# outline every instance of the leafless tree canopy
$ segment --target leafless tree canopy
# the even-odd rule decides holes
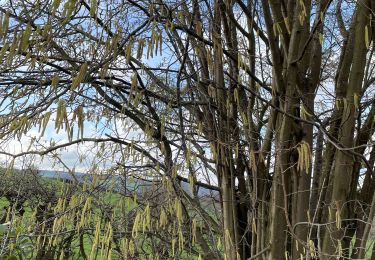
[[[57,152],[71,146],[92,145],[98,165],[92,165],[92,173],[105,161],[114,177],[133,182],[150,183],[140,195],[139,189],[117,188],[116,193],[138,205],[128,206],[122,211],[97,201],[99,189],[83,187],[73,179],[74,192],[64,197],[66,205],[61,202],[58,193],[49,207],[50,220],[43,231],[37,223],[33,235],[43,240],[43,252],[51,257],[68,257],[67,243],[79,239],[81,256],[89,259],[100,250],[105,257],[152,259],[360,259],[375,257],[372,247],[375,239],[370,232],[375,212],[375,149],[374,46],[372,36],[375,32],[375,0],[191,0],[185,1],[149,0],[0,0],[0,115],[1,154],[15,162],[25,156],[51,156],[63,163]],[[39,136],[30,149],[15,154],[8,151],[5,144],[15,139],[20,139],[32,129],[38,129]],[[51,142],[47,145],[38,144],[48,127],[67,136],[66,142]],[[91,246],[87,251],[82,242],[85,237],[91,237]],[[81,202],[74,202],[75,191]]]

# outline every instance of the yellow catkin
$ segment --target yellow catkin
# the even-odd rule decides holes
[[[90,13],[91,16],[94,17],[96,16],[97,4],[98,6],[97,0],[91,0]]]
[[[29,45],[29,42],[32,30],[31,24],[27,24],[26,28],[22,35],[22,38],[20,44],[20,50],[22,51],[26,51]]]
[[[58,85],[60,78],[59,80],[59,76],[60,75],[56,74],[52,77],[51,82],[51,87],[54,89],[56,89]]]
[[[365,27],[365,45],[368,50],[369,46],[369,41],[370,43],[369,38],[369,30],[367,24]]]
[[[76,77],[73,79],[71,87],[71,90],[75,90],[79,85],[85,79],[88,68],[88,64],[87,63],[83,63],[85,64],[82,64]]]
[[[9,12],[10,11],[6,12],[2,25],[3,37],[4,39],[6,36],[6,32],[8,31],[9,27]]]
[[[192,244],[195,244],[196,240],[196,236],[197,222],[196,218],[194,218],[192,222]]]

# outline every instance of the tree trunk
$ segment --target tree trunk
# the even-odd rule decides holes
[[[331,255],[341,255],[344,253],[340,244],[345,234],[345,227],[340,226],[343,224],[342,219],[346,219],[348,215],[348,204],[351,185],[356,185],[352,181],[353,166],[354,160],[353,155],[345,151],[338,149],[335,160],[335,166],[333,174],[332,187],[332,192],[330,208],[329,222],[336,223],[330,226],[331,232],[326,231],[323,243],[323,247],[324,259],[329,259]],[[362,5],[358,5],[357,8],[358,15],[356,15],[355,38],[354,53],[352,66],[349,79],[348,89],[346,95],[347,104],[344,108],[343,119],[340,129],[339,138],[340,143],[345,147],[352,147],[354,143],[354,138],[355,116],[357,109],[357,104],[355,104],[355,97],[360,95],[366,60],[366,53],[367,49],[365,45],[365,28],[367,21],[368,9]]]

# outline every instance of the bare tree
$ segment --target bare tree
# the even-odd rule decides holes
[[[39,126],[41,135],[52,121],[57,131],[65,131],[68,141],[15,154],[2,150],[2,154],[14,159],[30,154],[47,156],[69,146],[92,142],[99,147],[96,157],[106,161],[113,157],[112,170],[119,174],[155,184],[164,193],[157,196],[152,192],[140,199],[140,205],[128,226],[133,226],[132,233],[118,225],[113,233],[107,230],[103,240],[126,244],[127,251],[139,257],[152,248],[150,254],[163,258],[200,256],[206,259],[287,259],[310,258],[329,259],[339,257],[362,259],[368,255],[369,234],[375,211],[374,182],[375,147],[374,143],[375,117],[373,43],[375,2],[368,0],[353,1],[333,0],[310,1],[306,0],[161,1],[79,0],[70,1],[6,1],[1,5],[0,56],[1,135],[4,143]],[[211,191],[210,207],[202,197],[202,190]],[[132,197],[137,191],[123,191],[121,196]],[[107,242],[100,247],[106,250],[115,246]],[[144,236],[136,236],[141,228]],[[99,237],[93,245],[99,246]]]

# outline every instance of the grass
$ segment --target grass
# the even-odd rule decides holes
[[[126,211],[130,211],[138,206],[131,198],[125,198],[118,193],[107,191],[99,191],[95,195],[95,200],[98,204],[117,207],[122,203]],[[57,195],[61,195],[64,193],[67,184],[63,180],[41,177],[40,181],[48,189],[53,189],[57,191]],[[71,244],[72,256],[68,259],[83,259],[80,253],[80,246],[79,236],[76,234]],[[24,205],[25,212],[23,218],[25,221],[23,227],[24,232],[27,232],[27,227],[30,223],[26,222],[31,219],[31,217],[34,211],[30,201],[26,201]],[[93,231],[89,234],[83,234],[83,245],[86,255],[89,257],[93,246]],[[371,250],[375,242],[375,238],[367,243],[366,259],[371,259],[372,250]],[[198,257],[194,257],[186,251],[179,252],[179,259],[198,259]],[[211,201],[206,201],[206,207],[210,209],[208,211],[211,217],[215,218],[213,205]],[[146,252],[151,252],[151,244],[147,239],[143,242],[142,247]],[[2,209],[10,204],[5,197],[0,197],[0,209]],[[101,213],[99,208],[92,210],[94,217],[99,217]],[[111,259],[120,259],[113,251]],[[102,252],[101,249],[97,250],[99,260]],[[76,228],[72,226],[68,228]],[[35,243],[35,239],[31,242]]]
[[[52,189],[56,191],[58,196],[63,194],[65,190],[67,184],[63,181],[58,179],[53,179],[45,177],[40,177],[40,182],[43,187],[46,187],[47,190]],[[116,207],[123,198],[117,193],[103,191],[99,191],[97,198],[98,203],[104,204],[110,206]],[[25,212],[21,218],[17,217],[17,219],[25,224],[31,219],[34,212],[34,208],[33,205],[30,205],[31,201],[29,199],[23,204]],[[72,242],[72,247],[73,253],[71,259],[83,259],[80,255],[79,240],[79,236],[75,236],[74,240]],[[93,245],[92,240],[92,234],[85,234],[83,239],[85,252],[89,257]],[[0,197],[0,209],[6,208],[10,206],[10,204],[6,197]],[[135,207],[135,206],[131,199],[126,199],[130,201],[126,204],[130,209]],[[100,209],[93,209],[93,215],[100,216]],[[26,232],[28,228],[24,227],[22,229]],[[76,228],[72,226],[70,226],[65,228]],[[100,255],[102,251],[98,250],[98,254]],[[5,210],[2,214],[6,214]],[[25,222],[22,221],[25,220]]]
[[[93,228],[93,231],[89,231],[83,235],[83,245],[86,255],[90,255],[93,245],[94,232],[96,223],[95,218],[102,218],[102,204],[107,209],[111,207],[115,208],[116,214],[112,223],[114,227],[124,231],[129,229],[123,224],[124,219],[122,215],[134,209],[139,205],[130,198],[125,197],[115,192],[100,190],[96,190],[92,196],[90,194],[91,187],[87,187],[87,192],[83,194],[82,189],[84,189],[83,185],[78,188],[77,194],[84,195],[81,207],[85,202],[88,195],[93,201],[92,215],[92,219],[87,227]],[[9,181],[12,185],[9,189],[15,190],[22,186],[21,181],[25,181],[24,186],[38,184],[47,192],[54,191],[58,197],[65,194],[67,185],[71,185],[59,179],[53,179],[46,177],[37,177],[37,179],[28,179],[23,172],[14,177],[12,176],[6,176],[3,180],[3,182]],[[24,203],[25,212],[22,218],[18,215],[16,225],[22,234],[31,234],[27,227],[33,227],[35,223],[33,217],[37,201],[37,195],[31,194],[31,198]],[[75,232],[70,248],[72,255],[68,259],[80,259],[84,258],[80,254],[80,235]],[[150,239],[140,233],[135,245],[136,249],[142,246],[145,254],[152,252],[152,245]],[[75,223],[79,223],[82,215],[80,213],[81,209],[77,213],[78,220],[73,221],[74,218],[68,217],[65,221],[66,225],[62,227],[61,231],[71,230],[76,228]],[[0,208],[8,207],[9,203],[5,197],[0,197]],[[180,255],[180,259],[193,259],[187,251],[183,251]],[[26,239],[34,245],[36,245],[37,237],[34,237]],[[120,259],[113,250],[111,259]],[[28,255],[28,260],[36,256],[31,251]],[[60,239],[65,239],[69,236],[66,232]],[[97,252],[99,259],[102,252],[99,248]],[[101,240],[104,238],[105,232],[100,235]],[[104,223],[101,229],[104,230]],[[156,240],[152,240],[157,244]],[[130,231],[133,228],[129,227]]]

